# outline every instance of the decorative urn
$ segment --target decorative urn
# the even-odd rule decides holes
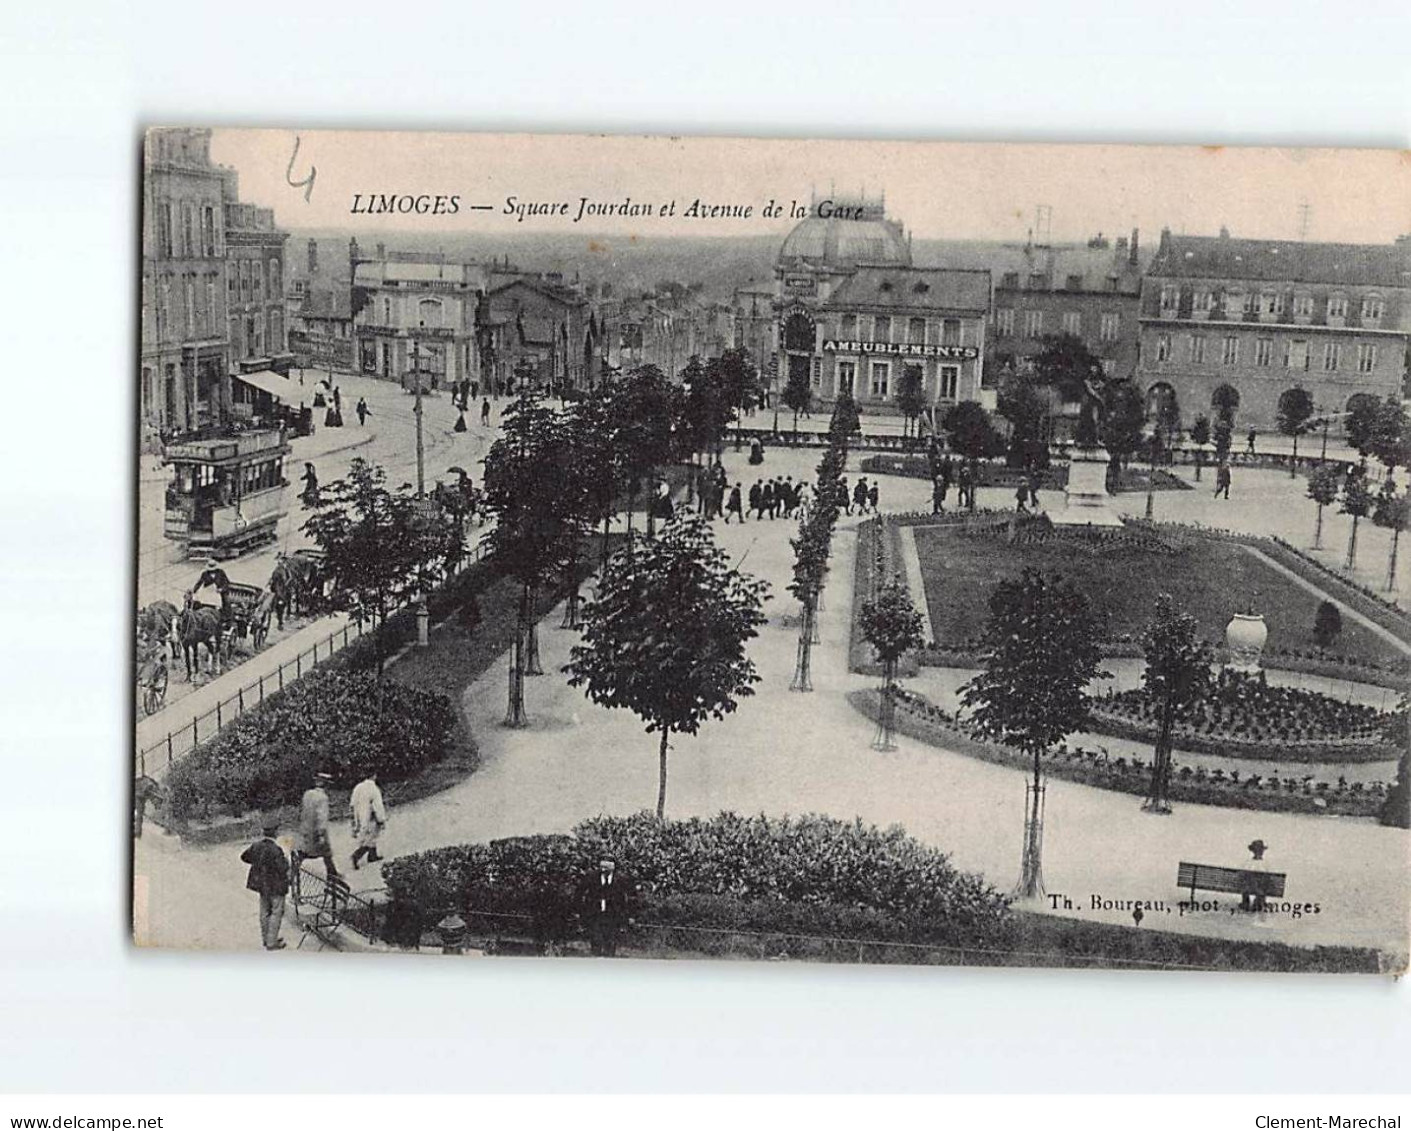
[[[1228,658],[1225,666],[1231,670],[1248,674],[1257,674],[1262,668],[1262,654],[1267,641],[1268,631],[1264,616],[1252,613],[1236,613],[1227,624],[1225,639]]]

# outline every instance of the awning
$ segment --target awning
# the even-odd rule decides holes
[[[271,395],[277,399],[287,402],[297,399],[297,385],[273,370],[260,370],[255,372],[234,374],[233,379]]]

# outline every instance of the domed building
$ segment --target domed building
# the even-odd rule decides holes
[[[884,201],[834,196],[813,200],[810,212],[784,239],[776,264],[776,397],[780,397],[790,381],[809,383],[815,403],[826,406],[847,386],[861,407],[882,412],[898,412],[897,396],[905,384],[918,382],[924,412],[934,421],[933,409],[979,396],[985,325],[990,303],[990,272],[913,267],[910,240],[900,223],[886,217]]]

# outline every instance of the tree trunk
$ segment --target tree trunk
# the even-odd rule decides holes
[[[608,562],[611,514],[610,511],[605,511],[603,517],[603,527],[601,543],[601,555],[600,568],[605,570]]]
[[[1393,530],[1386,589],[1389,593],[1395,589],[1395,582],[1400,528],[1393,528]]]
[[[1296,478],[1297,461],[1298,457],[1297,451],[1298,441],[1298,434],[1296,431],[1292,437],[1292,458],[1290,466],[1290,478]]]
[[[575,549],[570,558],[567,568],[565,579],[567,591],[567,597],[564,617],[560,627],[573,629],[578,627],[579,590],[577,541],[575,538]]]
[[[522,586],[520,601],[510,667],[507,711],[503,725],[516,728],[526,726],[527,718],[524,707],[523,687],[525,656],[525,616],[528,599],[528,586]]]
[[[668,748],[670,732],[669,728],[662,728],[659,752],[659,784],[657,800],[656,815],[658,820],[664,820],[664,810],[666,798],[668,755]]]
[[[1355,564],[1356,543],[1358,530],[1359,516],[1354,515],[1352,528],[1349,540],[1347,555],[1344,567],[1348,572],[1352,572]]]
[[[1021,875],[1015,894],[1021,898],[1035,898],[1043,894],[1041,859],[1044,785],[1042,781],[1041,748],[1035,748],[1033,778],[1027,789],[1025,831]]]
[[[528,593],[528,616],[526,626],[526,630],[528,646],[524,671],[526,675],[536,676],[544,674],[540,663],[537,624],[537,590],[531,586]]]
[[[895,680],[896,660],[888,660],[883,663],[882,680],[879,699],[878,728],[873,744],[873,749],[881,751],[889,751],[896,748],[893,740],[895,703],[892,692]]]
[[[1161,720],[1153,757],[1152,775],[1147,797],[1142,807],[1146,811],[1166,814],[1171,811],[1169,800],[1169,780],[1172,744],[1172,731],[1174,719],[1174,709],[1169,696],[1163,705]]]
[[[797,650],[796,669],[789,690],[804,692],[813,691],[811,680],[811,646],[813,642],[814,618],[811,602],[805,601],[802,605],[802,616]]]
[[[1322,549],[1322,544],[1321,540],[1323,524],[1323,504],[1318,504],[1315,531],[1315,540],[1313,546],[1314,549]]]

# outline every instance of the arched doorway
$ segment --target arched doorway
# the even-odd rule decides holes
[[[784,320],[781,334],[786,360],[785,382],[802,382],[806,384],[810,381],[812,360],[816,341],[816,330],[814,321],[803,311],[795,311]],[[780,390],[775,389],[771,397],[776,403]]]
[[[1176,392],[1173,386],[1166,382],[1156,382],[1147,389],[1145,404],[1145,420],[1169,432],[1179,426],[1180,420],[1179,406]]]
[[[1211,399],[1211,406],[1217,414],[1232,420],[1239,407],[1241,398],[1239,392],[1234,386],[1227,384],[1221,384],[1214,389]]]

